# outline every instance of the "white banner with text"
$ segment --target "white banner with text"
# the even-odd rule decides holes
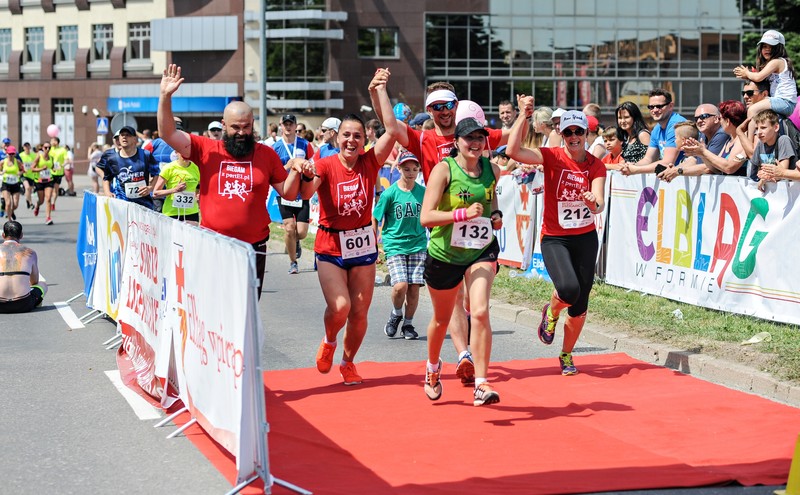
[[[800,242],[797,227],[800,223],[800,208],[796,205],[800,189],[800,183],[782,181],[768,186],[767,192],[760,192],[750,179],[714,176],[681,177],[667,184],[651,174],[626,177],[614,172],[612,180],[608,229],[606,282],[612,284],[700,306],[800,325],[800,266],[786,253]]]

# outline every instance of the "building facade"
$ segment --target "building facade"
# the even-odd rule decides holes
[[[34,145],[47,139],[46,130],[50,124],[58,124],[60,140],[75,149],[76,161],[84,161],[89,145],[99,139],[107,141],[105,123],[118,127],[121,120],[135,118],[139,130],[156,129],[156,111],[161,73],[168,62],[179,63],[187,80],[175,101],[175,109],[191,126],[204,131],[209,121],[220,119],[225,105],[232,98],[240,98],[243,92],[242,75],[243,71],[242,30],[243,3],[235,1],[194,2],[186,0],[0,0],[0,136],[10,137],[16,145],[28,141]]]
[[[154,128],[160,74],[167,63],[181,64],[186,81],[175,101],[175,108],[194,131],[203,131],[208,121],[220,119],[225,103],[239,97],[254,107],[260,129],[260,108],[266,109],[268,122],[289,111],[314,126],[327,116],[355,113],[374,118],[366,88],[377,67],[388,67],[392,72],[391,96],[422,112],[426,84],[443,80],[453,83],[460,97],[481,103],[491,121],[500,100],[514,100],[517,93],[534,94],[538,105],[577,109],[590,102],[599,103],[609,117],[617,104],[628,99],[645,106],[649,89],[660,86],[674,92],[677,110],[688,115],[699,104],[740,98],[740,85],[731,72],[753,48],[742,44],[743,33],[763,30],[759,19],[745,14],[761,7],[761,0],[674,0],[655,4],[622,0],[412,0],[390,3],[374,0],[206,0],[0,0],[0,135],[19,141],[40,142],[49,123],[59,124],[64,142],[84,151],[97,137],[97,117],[135,116],[139,129]]]
[[[400,2],[329,0],[267,0],[267,45],[266,96],[268,114],[279,115],[287,111],[336,114],[359,111],[370,105],[366,89],[375,68],[387,67],[392,71],[391,92],[394,99],[409,104],[416,111],[423,111],[425,86],[441,79],[454,84],[460,97],[481,103],[489,116],[503,100],[515,101],[515,94],[534,94],[538,105],[578,109],[592,101],[609,111],[625,100],[636,101],[646,113],[647,93],[657,86],[672,91],[678,111],[688,114],[699,104],[740,98],[740,82],[734,78],[731,69],[743,61],[753,47],[741,45],[744,32],[762,30],[759,19],[746,13],[763,8],[761,0],[677,0],[653,3],[622,0],[408,0]],[[256,72],[245,100],[257,104],[260,81]],[[258,67],[255,52],[248,52],[246,66]],[[313,17],[311,10],[324,11],[332,17]],[[258,42],[258,33],[251,30],[250,44]],[[361,111],[367,119],[375,114]]]

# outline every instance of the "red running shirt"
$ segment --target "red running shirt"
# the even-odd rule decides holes
[[[595,230],[594,216],[589,212],[582,198],[582,193],[591,190],[591,183],[595,178],[606,177],[606,169],[602,161],[587,152],[585,161],[581,163],[575,162],[563,148],[540,148],[543,157],[544,175],[544,206],[542,236],[567,236],[583,234]]]
[[[375,187],[379,171],[382,165],[375,159],[374,148],[361,154],[352,170],[348,170],[341,162],[338,154],[323,158],[315,162],[316,173],[322,181],[317,191],[320,211],[319,216],[319,225],[340,231],[357,229],[371,224]],[[336,256],[341,256],[340,242],[338,233],[333,233],[320,229],[317,233],[315,244],[315,253]]]
[[[191,153],[190,160],[197,164],[200,170],[199,197],[201,220],[201,225],[222,234],[253,244],[266,238],[269,234],[270,219],[266,206],[270,185],[284,182],[288,175],[275,151],[267,146],[257,143],[252,154],[241,158],[235,158],[227,152],[223,142],[191,134]]]
[[[451,156],[449,154],[454,145],[454,135],[441,136],[437,134],[435,129],[420,131],[407,126],[408,145],[406,149],[415,155],[420,161],[422,171],[425,182],[427,183],[432,170],[439,163],[446,157]],[[489,132],[488,141],[489,150],[493,150],[499,147],[502,137],[502,130],[496,129],[485,129]]]

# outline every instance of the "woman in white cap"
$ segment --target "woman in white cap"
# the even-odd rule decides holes
[[[438,400],[442,394],[441,374],[442,370],[441,349],[463,282],[470,301],[471,321],[470,345],[474,367],[473,405],[477,406],[498,403],[500,396],[487,381],[488,368],[491,351],[492,334],[489,316],[489,296],[496,272],[499,245],[492,231],[502,228],[502,213],[498,210],[495,188],[501,170],[482,155],[490,133],[474,117],[466,117],[456,125],[451,155],[434,167],[428,180],[420,217],[422,225],[431,229],[424,274],[433,306],[433,315],[427,329],[428,343],[428,358],[426,366],[425,392],[430,400]]]
[[[566,309],[568,314],[564,326],[564,339],[559,359],[562,375],[575,375],[578,371],[573,362],[572,351],[585,323],[589,297],[594,278],[594,271],[599,242],[593,217],[604,210],[604,190],[606,171],[604,164],[585,150],[588,121],[583,112],[567,111],[561,115],[559,127],[564,144],[563,148],[549,148],[529,149],[521,146],[527,127],[526,119],[533,112],[533,97],[521,95],[518,99],[520,115],[512,130],[506,151],[509,156],[524,164],[542,164],[544,173],[544,208],[541,245],[545,266],[554,284],[555,289],[548,304],[544,305],[538,331],[539,339],[546,345],[553,343],[556,326],[561,312]]]
[[[785,38],[779,31],[769,30],[764,33],[758,45],[757,62],[755,72],[743,65],[736,67],[733,71],[737,78],[748,81],[759,82],[769,78],[770,86],[770,97],[751,105],[748,109],[748,117],[752,118],[761,111],[769,109],[788,118],[793,112],[797,102],[796,74],[792,62],[787,53],[785,45]]]

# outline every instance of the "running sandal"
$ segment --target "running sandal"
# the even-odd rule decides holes
[[[538,327],[538,334],[540,341],[546,345],[551,345],[554,339],[556,326],[558,318],[553,319],[549,303],[543,307],[541,321]]]
[[[334,352],[337,346],[326,343],[324,339],[323,339],[318,349],[316,356],[316,365],[319,372],[325,374],[329,372],[332,366]]]
[[[424,388],[427,397],[433,401],[437,400],[442,396],[443,387],[440,380],[443,364],[441,358],[438,362],[438,371],[435,372],[429,371],[426,362],[426,374]]]
[[[468,351],[463,357],[459,359],[456,369],[456,374],[465,387],[474,383],[475,373],[474,365],[471,354]]]
[[[492,389],[488,382],[484,382],[474,389],[474,406],[488,405],[498,403],[501,401],[498,393]]]
[[[564,353],[562,352],[559,357],[559,361],[562,375],[567,376],[578,374],[578,370],[575,366],[572,357],[572,353]]]
[[[344,381],[344,385],[356,385],[362,383],[363,379],[357,372],[355,364],[347,361],[345,365],[340,365],[339,369],[341,374]]]

